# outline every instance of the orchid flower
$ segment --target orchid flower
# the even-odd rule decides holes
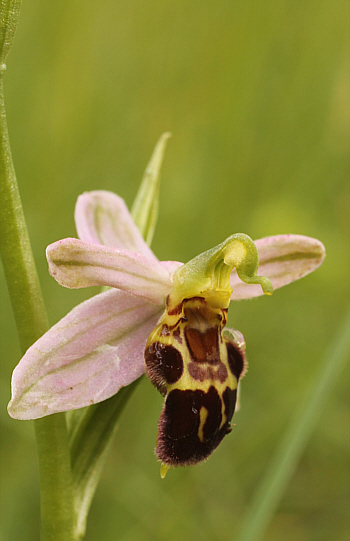
[[[142,238],[123,200],[115,194],[105,191],[91,191],[78,197],[75,212],[75,221],[79,239],[64,239],[47,246],[47,257],[50,273],[59,284],[71,289],[98,285],[110,288],[77,306],[29,348],[13,372],[12,383],[12,398],[8,408],[10,416],[17,419],[34,419],[58,412],[79,408],[105,400],[141,376],[145,371],[144,352],[147,339],[165,310],[167,298],[171,298],[175,278],[179,279],[178,271],[182,269],[185,277],[187,267],[176,261],[159,261]],[[323,262],[325,251],[321,241],[300,235],[281,235],[260,239],[255,242],[260,262],[259,272],[270,280],[274,289],[284,286],[315,270]],[[230,274],[229,297],[225,299],[226,309],[230,301],[252,298],[263,294],[261,286],[244,283],[235,268]],[[184,291],[185,298],[198,296],[199,291],[190,280]]]

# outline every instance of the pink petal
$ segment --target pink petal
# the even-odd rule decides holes
[[[293,235],[291,234],[268,237],[255,241],[259,254],[260,262],[258,275],[267,277],[271,280],[274,290],[301,278],[317,269],[322,263],[325,257],[325,249],[323,244],[316,239],[300,235]],[[241,282],[234,269],[231,275],[231,285],[233,289],[231,300],[237,300],[246,299],[262,295],[263,293],[261,287],[256,285],[248,285]]]
[[[162,305],[171,288],[171,283],[169,272],[156,260],[151,260],[143,255],[126,250],[122,250],[84,242],[77,239],[63,239],[48,246],[46,254],[49,265],[49,272],[59,284],[69,288],[79,288],[93,286],[110,286],[142,297],[158,305]]]
[[[174,273],[176,269],[183,265],[183,263],[175,261],[160,261],[161,266],[168,271],[168,272],[170,276]]]
[[[142,237],[130,214],[130,213],[123,199],[111,192],[105,191],[92,191],[84,193],[78,197],[75,209],[75,220],[77,232],[80,239],[87,242],[95,244],[100,244],[120,249],[126,249],[135,252],[142,253],[152,260],[157,259]]]
[[[147,337],[154,327],[161,314],[161,310],[149,302],[124,292],[112,289],[89,299],[75,308],[36,342],[26,353],[13,372],[12,383],[12,399],[9,405],[9,414],[16,419],[33,419],[54,413],[79,408],[102,401],[117,393],[121,387],[129,384],[144,373],[143,353]]]

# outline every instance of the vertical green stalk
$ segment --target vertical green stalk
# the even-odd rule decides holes
[[[72,482],[69,446],[65,415],[62,413],[42,418],[34,421],[37,449],[39,461],[40,479],[41,517],[41,541],[74,541],[78,539],[75,535],[75,517]]]
[[[0,227],[0,247],[4,270],[16,322],[21,348],[23,352],[49,328],[48,321],[41,293],[27,229],[24,217],[11,154],[4,102],[3,81],[1,77],[0,84],[0,194],[1,204]]]
[[[0,248],[4,271],[15,318],[21,346],[23,352],[45,332],[49,327],[36,270],[19,194],[10,146],[4,100],[3,78],[6,68],[5,61],[13,39],[20,10],[20,0],[1,0],[0,57],[0,197],[1,203],[0,226]],[[74,541],[74,515],[70,457],[66,424],[64,413],[35,421],[35,428],[38,450],[41,491],[42,541]]]

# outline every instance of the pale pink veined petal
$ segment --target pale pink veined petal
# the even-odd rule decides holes
[[[152,259],[157,259],[142,237],[130,214],[130,213],[123,199],[110,191],[96,191],[86,192],[78,197],[75,209],[75,220],[77,232],[80,239],[89,243],[98,244],[141,253]]]
[[[151,260],[141,254],[131,252],[127,250],[123,250],[87,243],[77,239],[64,239],[47,246],[47,258],[49,265],[49,272],[59,284],[69,288],[79,288],[93,286],[108,286],[117,288],[142,297],[158,305],[162,305],[171,288],[171,283],[169,272],[156,260]]]
[[[160,261],[161,266],[167,270],[170,276],[174,273],[176,269],[183,265],[183,263],[175,261]]]
[[[260,263],[259,266],[258,275],[268,277],[271,281],[274,289],[279,288],[303,277],[312,272],[321,265],[325,257],[325,249],[323,244],[319,240],[305,236],[289,234],[267,237],[254,241],[258,250]],[[263,294],[261,287],[257,285],[249,285],[245,284],[239,279],[235,270],[231,273],[231,286],[233,290],[231,297],[232,300],[237,300],[246,299],[259,296]]]
[[[10,416],[19,419],[33,419],[54,413],[82,407],[104,400],[117,393],[120,388],[129,384],[144,373],[143,353],[147,337],[156,324],[163,309],[142,299],[118,290],[113,289],[89,299],[75,308],[30,347],[13,372],[12,383],[12,398],[8,408]]]

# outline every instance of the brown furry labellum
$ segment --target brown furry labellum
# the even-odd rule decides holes
[[[172,466],[196,464],[207,459],[231,428],[230,424],[235,408],[238,382],[245,370],[245,343],[240,333],[224,329],[227,318],[227,309],[211,308],[203,297],[196,297],[185,300],[170,312],[166,310],[157,326],[148,339],[145,350],[146,369],[152,383],[166,399],[158,424],[156,455],[161,460],[165,475],[168,468]]]

